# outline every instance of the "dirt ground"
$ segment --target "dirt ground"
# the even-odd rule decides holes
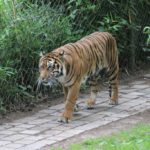
[[[116,133],[120,131],[129,129],[133,127],[137,124],[139,123],[143,123],[150,124],[150,110],[147,110],[143,112],[136,115],[131,116],[124,119],[118,120],[120,121],[115,121],[109,124],[102,126],[101,127],[90,130],[78,135],[63,141],[56,143],[52,145],[51,146],[52,147],[56,147],[54,148],[60,147],[66,150],[67,150],[70,144],[80,143],[85,140],[93,138],[97,138],[103,136],[110,135]],[[50,149],[50,146],[46,146],[40,150],[46,150]]]

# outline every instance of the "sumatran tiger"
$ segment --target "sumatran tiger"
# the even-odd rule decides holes
[[[118,73],[119,69],[118,60],[118,54],[117,50],[116,41],[114,37],[110,33],[106,32],[95,32],[85,37],[74,43],[70,43],[60,47],[46,54],[41,55],[39,62],[39,73],[40,73],[38,82],[39,86],[42,83],[51,85],[57,81],[62,84],[65,100],[65,107],[61,117],[60,121],[68,123],[69,120],[71,119],[79,92],[82,80],[86,79],[91,88],[91,96],[87,101],[88,107],[92,107],[95,103],[97,95],[98,89],[98,81],[97,83],[98,78],[105,74],[108,78],[109,82],[109,88],[110,104],[114,105],[118,104]]]

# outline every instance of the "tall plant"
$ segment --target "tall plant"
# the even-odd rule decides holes
[[[34,88],[35,89],[38,71],[38,65],[39,55],[40,51],[50,51],[55,48],[60,46],[68,41],[69,37],[71,38],[71,26],[69,21],[67,17],[62,14],[61,10],[57,9],[57,10],[52,8],[48,5],[42,4],[39,8],[39,6],[35,4],[31,4],[25,1],[8,1],[8,3],[3,3],[3,12],[5,12],[6,20],[1,18],[0,22],[5,25],[3,26],[3,30],[1,30],[0,43],[0,53],[1,51],[0,60],[1,66],[4,68],[8,67],[15,70],[15,75],[10,76],[6,78],[7,82],[0,78],[0,85],[1,89],[0,94],[0,100],[4,108],[10,109],[15,107],[16,105],[20,107],[24,104],[29,103],[35,100],[34,93]]]

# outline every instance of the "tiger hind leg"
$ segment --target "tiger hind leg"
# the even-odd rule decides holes
[[[89,109],[93,109],[95,104],[96,104],[96,100],[99,89],[99,87],[96,80],[95,82],[94,80],[94,84],[93,81],[91,85],[90,84],[91,88],[91,93],[90,97],[87,101],[87,108]]]
[[[110,81],[109,90],[110,101],[109,104],[112,105],[117,105],[118,103],[118,81],[116,80],[114,81]]]

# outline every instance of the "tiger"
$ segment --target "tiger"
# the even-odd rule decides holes
[[[55,82],[59,82],[62,85],[64,94],[65,104],[64,110],[59,121],[63,122],[68,123],[72,118],[74,110],[79,93],[82,81],[86,80],[86,82],[90,87],[90,97],[87,101],[87,107],[90,108],[94,107],[99,89],[99,84],[98,79],[103,75],[107,76],[109,83],[109,90],[110,104],[114,105],[118,105],[118,78],[119,70],[118,53],[116,41],[114,37],[110,33],[106,32],[95,32],[89,35],[88,35],[73,43],[69,43],[57,48],[50,52],[45,54],[41,54],[39,62],[39,78],[38,87],[41,83],[50,85],[51,87]]]

